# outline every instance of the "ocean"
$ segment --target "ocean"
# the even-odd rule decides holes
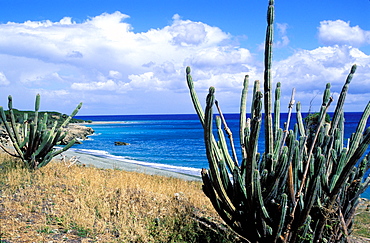
[[[201,168],[209,168],[206,156],[203,135],[203,130],[196,114],[186,114],[172,115],[117,115],[95,116],[76,116],[76,118],[98,122],[120,122],[116,123],[86,124],[86,126],[93,128],[96,133],[80,144],[74,145],[71,149],[80,152],[114,159],[118,162],[123,160],[129,162],[192,175],[200,175]],[[361,117],[361,113],[354,112],[345,114],[345,138],[349,138],[352,133],[356,130],[357,124]],[[226,121],[233,134],[235,145],[239,143],[238,133],[239,125],[239,114],[225,114]],[[264,147],[263,138],[263,129],[261,129],[259,144],[259,148],[262,152]],[[362,195],[362,196],[370,199],[370,188]],[[118,142],[130,143],[126,146],[117,146],[113,143]],[[281,121],[286,121],[287,114],[281,114]],[[295,114],[292,114],[291,124],[295,123]],[[237,152],[240,155],[240,147],[236,146]],[[370,126],[369,120],[366,127]]]

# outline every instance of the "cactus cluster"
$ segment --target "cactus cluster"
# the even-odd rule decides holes
[[[36,169],[46,165],[50,162],[53,157],[69,149],[75,142],[75,140],[73,140],[61,149],[58,150],[53,147],[59,144],[66,135],[62,130],[78,112],[82,105],[81,102],[67,119],[59,126],[58,125],[56,120],[51,128],[47,128],[48,116],[45,112],[43,118],[39,119],[40,96],[38,93],[36,96],[34,118],[31,122],[27,113],[24,113],[23,123],[16,122],[13,110],[12,100],[12,96],[8,96],[8,106],[10,119],[8,120],[2,106],[0,106],[0,118],[2,122],[14,148],[14,152],[8,150],[5,146],[0,145],[2,149],[11,155],[20,158],[26,167],[30,169]]]
[[[186,67],[186,76],[193,104],[204,129],[204,137],[209,169],[202,169],[203,190],[218,213],[231,228],[242,237],[251,242],[345,242],[351,231],[355,209],[359,202],[359,197],[370,184],[370,176],[364,176],[370,168],[370,154],[364,154],[370,145],[370,127],[366,129],[366,122],[370,114],[370,101],[366,106],[356,131],[351,137],[347,146],[344,146],[344,115],[343,106],[349,84],[356,69],[356,64],[352,67],[340,94],[331,122],[326,124],[325,120],[328,109],[333,100],[330,94],[330,84],[326,84],[318,121],[313,132],[305,123],[302,117],[300,103],[294,101],[294,88],[288,108],[288,118],[281,129],[280,120],[280,83],[276,84],[274,105],[272,101],[273,93],[271,87],[271,69],[273,34],[274,2],[270,0],[268,10],[268,25],[266,35],[265,58],[264,88],[261,92],[259,81],[255,81],[252,99],[250,115],[247,119],[246,105],[249,76],[245,76],[240,108],[240,136],[241,162],[238,161],[232,136],[214,95],[215,90],[212,86],[207,97],[205,110],[202,109],[193,84],[190,67]],[[262,121],[262,106],[264,108],[265,153],[259,154],[258,142]],[[291,112],[295,105],[297,120],[293,129],[289,131]],[[215,120],[217,136],[213,135],[213,109],[216,105],[219,114]],[[229,137],[229,146],[225,137],[224,129]]]

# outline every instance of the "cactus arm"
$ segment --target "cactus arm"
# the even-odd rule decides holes
[[[219,147],[223,155],[224,160],[226,161],[230,171],[233,171],[235,166],[234,163],[234,162],[230,156],[227,146],[223,131],[222,132],[221,125],[221,118],[218,116],[216,116],[216,123],[218,134],[219,139],[220,139],[219,143]]]
[[[247,165],[249,160],[249,157],[252,155],[248,155],[248,151],[249,147],[248,148],[250,141],[250,127],[251,119],[249,118],[247,118],[246,126],[245,131],[244,141],[245,147],[246,152],[245,152],[240,169],[243,176],[245,179]]]
[[[297,112],[296,114],[297,122],[299,130],[300,137],[301,136],[306,136],[305,131],[305,130],[302,117],[301,110],[301,103],[299,102],[297,102],[296,107],[296,112]]]
[[[343,149],[338,161],[339,161],[334,174],[331,180],[330,187],[330,191],[332,191],[340,175],[341,174],[345,164],[347,160],[347,148],[345,148]]]
[[[330,130],[329,133],[331,136],[334,132],[334,131],[338,124],[340,117],[341,114],[343,110],[343,107],[346,96],[349,86],[350,83],[356,70],[357,66],[358,65],[354,64],[351,69],[346,79],[346,81],[339,96],[332,121],[332,125]]]
[[[66,151],[76,143],[76,139],[72,139],[69,143],[62,148],[62,149],[54,151],[52,154],[52,157],[54,157]]]
[[[239,203],[241,202],[245,203],[248,199],[247,191],[246,190],[244,181],[243,183],[243,178],[241,177],[240,170],[237,169],[239,168],[235,168],[233,172],[234,187],[234,196],[235,204],[240,205]]]
[[[213,142],[212,127],[212,121],[213,116],[212,107],[214,103],[214,91],[215,91],[214,87],[211,87],[207,96],[204,125],[205,126],[204,133],[204,138],[206,145],[206,152],[207,156],[210,166],[211,177],[217,193],[218,195],[226,205],[229,211],[235,211],[235,208],[227,194],[223,185],[217,165],[218,161],[215,155],[215,150]]]
[[[5,152],[10,155],[14,157],[20,158],[21,157],[17,154],[15,154],[11,152],[5,147],[1,144],[0,143],[0,148]]]
[[[38,124],[38,114],[40,106],[40,94],[38,94],[36,95],[35,104],[35,114],[34,123],[37,124]]]
[[[256,98],[255,96],[258,90],[259,92],[260,88],[260,82],[259,80],[255,80],[254,83],[253,87],[252,100],[251,110],[250,119],[253,119],[254,115],[254,106],[253,106],[255,98]]]
[[[21,144],[21,140],[18,127],[17,128],[17,123],[16,123],[14,114],[12,104],[12,97],[10,94],[8,97],[8,107],[10,115],[11,121],[12,122],[10,122],[13,133],[14,139],[15,137],[15,142],[20,149],[23,148],[19,145]]]
[[[5,114],[2,106],[0,106],[0,112],[1,118],[3,122],[7,132],[10,138],[14,148],[17,153],[17,157],[21,158],[23,161],[23,154],[21,150],[16,141],[15,137],[13,136],[13,132],[10,127],[8,122],[7,121],[6,116]]]
[[[61,126],[62,127],[63,127],[67,126],[69,122],[78,112],[81,108],[82,107],[82,103],[83,102],[79,103],[75,109],[71,114],[63,123]]]
[[[262,116],[261,112],[262,104],[262,95],[260,91],[257,91],[254,102],[253,107],[254,105],[254,116],[251,122],[251,133],[250,137],[254,139],[249,139],[249,143],[247,152],[249,157],[246,164],[246,168],[245,181],[249,198],[249,205],[253,205],[253,199],[252,195],[254,195],[253,179],[254,171],[257,167],[258,140],[261,123]]]
[[[284,177],[283,175],[287,173],[288,165],[288,147],[284,146],[283,150],[278,162],[279,167],[274,171],[276,171],[273,176],[269,184],[267,185],[269,186],[266,190],[265,195],[266,193],[265,199],[265,203],[269,202],[271,200],[277,196],[277,191],[279,188],[280,183],[280,179]]]
[[[242,151],[242,155],[244,159],[246,156],[246,146],[244,142],[245,133],[246,121],[246,103],[248,91],[249,80],[249,76],[247,75],[246,74],[244,79],[243,86],[243,87],[241,95],[240,112],[240,117],[239,132],[240,144]]]
[[[285,143],[285,141],[288,135],[289,130],[290,120],[291,116],[292,108],[295,102],[294,98],[295,94],[295,88],[293,88],[292,91],[291,98],[288,107],[288,111],[287,122],[285,124],[284,136],[283,137],[281,147],[282,148]]]
[[[237,165],[238,167],[238,161],[234,144],[234,142],[231,130],[230,129],[227,125],[226,121],[221,110],[221,109],[218,104],[218,102],[216,99],[215,103],[216,107],[218,110],[221,120],[224,125],[224,129],[228,135],[229,140],[230,142],[230,146],[232,151],[233,159],[236,167]]]
[[[276,85],[275,93],[275,97],[274,114],[274,138],[276,142],[276,140],[278,131],[280,127],[280,105],[281,89],[281,85],[279,81]]]
[[[366,123],[370,114],[370,102],[369,102],[366,107],[360,120],[356,129],[353,139],[351,139],[351,144],[349,148],[348,155],[348,157],[351,157],[357,148],[360,141],[362,139],[362,135],[366,126]]]
[[[204,127],[204,116],[205,116],[200,104],[199,100],[194,88],[194,85],[191,74],[191,68],[188,66],[186,69],[186,76],[187,82],[189,89],[192,101],[193,104],[200,121],[203,127]]]
[[[23,132],[22,135],[23,133],[23,138],[24,138],[28,137],[28,133],[29,125],[27,119],[28,121],[28,114],[26,113],[24,113],[23,124],[24,124],[23,128]]]
[[[281,214],[280,218],[276,235],[275,240],[276,243],[280,237],[281,239],[282,234],[283,226],[284,228],[285,219],[287,211],[288,206],[287,203],[288,199],[287,194],[283,193],[281,197]]]
[[[33,149],[35,141],[36,133],[35,129],[35,124],[32,122],[29,127],[30,127],[29,135],[28,138],[29,136],[29,141],[27,149],[25,153],[25,157],[27,158],[31,155],[34,150]]]
[[[47,132],[43,134],[41,141],[42,141],[40,145],[39,145],[37,150],[34,152],[34,156],[37,157],[38,157],[39,154],[46,148],[48,144],[50,144],[53,139],[53,134],[49,131],[47,131]]]
[[[288,165],[289,163],[288,170],[287,181],[286,181],[288,192],[290,199],[292,199],[292,202],[294,202],[295,193],[296,189],[294,185],[293,162],[294,163],[295,158],[296,154],[296,149],[299,145],[299,142],[296,140],[290,139],[289,152],[289,160]],[[292,132],[291,131],[290,136],[294,136]]]
[[[205,194],[210,200],[213,206],[223,220],[229,225],[233,225],[233,221],[229,214],[233,212],[225,212],[226,207],[223,205],[222,201],[218,198],[213,186],[213,184],[207,170],[202,168],[202,172],[201,172],[203,184],[204,184],[202,188]]]
[[[283,129],[279,128],[277,131],[275,140],[274,147],[273,160],[277,160],[280,154],[281,147],[283,139]],[[270,171],[273,171],[274,169],[274,165],[271,165]]]
[[[269,219],[270,217],[265,207],[263,198],[261,188],[260,179],[261,181],[260,175],[258,170],[254,170],[254,174],[253,177],[254,181],[253,185],[254,185],[255,198],[258,204],[259,209],[261,210],[262,214],[265,219]]]
[[[273,35],[274,29],[273,31],[274,13],[274,1],[270,0],[268,9],[267,18],[267,25],[265,45],[265,59],[264,82],[264,106],[265,122],[264,120],[265,128],[265,154],[273,153],[273,139],[271,107],[272,107],[271,95],[272,77],[271,73],[272,55]]]

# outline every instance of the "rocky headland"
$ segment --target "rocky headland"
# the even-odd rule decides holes
[[[89,139],[88,138],[88,136],[93,134],[95,132],[94,131],[91,127],[87,127],[79,124],[75,124],[71,123],[66,128],[62,129],[67,132],[67,134],[65,138],[63,139],[61,144],[64,145],[68,144],[69,142],[75,138],[76,138],[76,143],[81,144],[83,140]]]

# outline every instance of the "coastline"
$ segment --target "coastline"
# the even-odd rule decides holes
[[[107,124],[122,124],[127,122],[123,121],[91,121],[93,122],[79,123],[72,123],[72,124],[88,126],[88,125],[92,125]]]
[[[193,181],[201,181],[200,170],[199,171],[199,176],[167,170],[144,165],[145,163],[140,164],[133,161],[125,160],[120,160],[112,158],[108,158],[104,156],[99,156],[85,153],[70,149],[62,153],[62,154],[55,158],[57,160],[62,160],[67,162],[74,158],[77,158],[78,162],[85,165],[105,169],[117,169],[131,172],[135,172],[142,173],[150,175],[157,175],[176,178],[184,180]]]

